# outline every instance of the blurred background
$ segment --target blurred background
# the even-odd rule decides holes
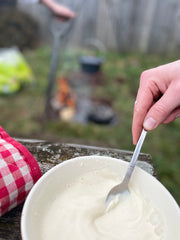
[[[179,59],[180,51],[180,0],[149,1],[143,0],[78,0],[58,1],[65,4],[77,13],[76,19],[66,22],[59,22],[46,7],[41,4],[25,4],[12,0],[0,0],[0,125],[13,137],[36,138],[62,142],[86,144],[96,146],[109,147],[133,151],[131,128],[134,104],[139,84],[139,79],[141,72],[147,69]],[[179,119],[168,125],[163,125],[148,134],[145,142],[142,151],[151,154],[158,179],[164,184],[180,205],[180,120]]]

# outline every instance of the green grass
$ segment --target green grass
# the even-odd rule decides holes
[[[142,71],[177,59],[176,57],[151,55],[132,53],[125,54],[108,52],[106,53],[94,53],[92,54],[103,55],[106,60],[103,65],[104,83],[95,90],[94,94],[100,97],[105,98],[111,101],[118,118],[118,124],[111,126],[102,126],[94,124],[80,124],[72,122],[67,123],[60,120],[47,122],[46,129],[42,132],[42,124],[40,120],[44,112],[45,96],[48,78],[51,54],[49,47],[42,47],[33,51],[23,53],[34,73],[36,81],[36,85],[25,89],[15,95],[7,97],[0,97],[0,105],[1,113],[0,118],[1,126],[13,136],[32,137],[37,138],[56,140],[63,142],[71,142],[102,146],[130,150],[135,150],[132,143],[131,128],[133,107],[139,83],[139,77]],[[165,185],[175,198],[180,205],[180,158],[180,120],[178,120],[168,125],[163,125],[148,134],[142,151],[151,154],[157,175],[158,179]],[[65,51],[61,55],[60,62],[58,66],[57,77],[64,76],[70,72],[79,68],[77,60],[78,56],[92,52],[85,50],[77,50],[70,49]]]

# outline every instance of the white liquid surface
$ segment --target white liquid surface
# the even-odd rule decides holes
[[[59,195],[52,204],[48,208],[42,223],[41,230],[43,240],[133,240],[164,240],[163,224],[163,220],[156,209],[151,204],[149,200],[145,198],[135,185],[130,186],[130,194],[119,202],[116,206],[108,211],[105,211],[105,199],[110,189],[121,181],[118,176],[104,169],[99,171],[87,173],[76,180],[70,185],[66,186],[65,190],[59,194]]]

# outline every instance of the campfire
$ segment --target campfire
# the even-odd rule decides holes
[[[76,96],[72,90],[66,78],[62,77],[57,80],[58,90],[58,91],[51,101],[51,108],[57,113],[56,116],[63,120],[69,121],[73,119],[75,113],[76,103]]]
[[[92,122],[99,124],[114,124],[116,119],[115,114],[111,106],[111,103],[104,99],[93,98],[94,88],[97,88],[97,83],[102,81],[97,80],[102,78],[102,75],[100,71],[93,71],[93,73],[91,68],[86,67],[85,70],[83,65],[83,70],[72,74],[67,77],[62,77],[57,80],[57,91],[51,101],[51,111],[53,112],[57,119],[60,119],[64,121],[73,121],[81,123],[85,123]],[[89,69],[92,71],[89,73]]]
[[[93,122],[99,124],[114,124],[115,122],[115,114],[111,106],[111,103],[104,99],[92,98],[90,98],[85,95],[77,95],[74,91],[72,87],[70,85],[67,78],[63,77],[63,78],[58,79],[57,83],[58,85],[58,90],[54,97],[53,97],[51,101],[51,105],[52,111],[56,112],[56,118],[65,121],[73,121],[83,123]]]
[[[64,106],[72,108],[75,108],[76,98],[76,97],[71,88],[66,78],[61,78],[59,79],[58,80],[58,92],[55,97],[58,103],[64,107]]]

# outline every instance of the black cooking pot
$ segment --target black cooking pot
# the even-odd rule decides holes
[[[83,56],[79,58],[79,61],[81,65],[82,71],[88,73],[96,73],[100,71],[101,66],[104,61],[104,58],[100,57],[88,56]]]
[[[107,102],[102,100],[99,101],[95,100],[96,101],[92,101],[92,105],[88,115],[87,118],[88,121],[93,122],[99,124],[111,124],[115,123],[116,117],[114,112],[111,106]]]

